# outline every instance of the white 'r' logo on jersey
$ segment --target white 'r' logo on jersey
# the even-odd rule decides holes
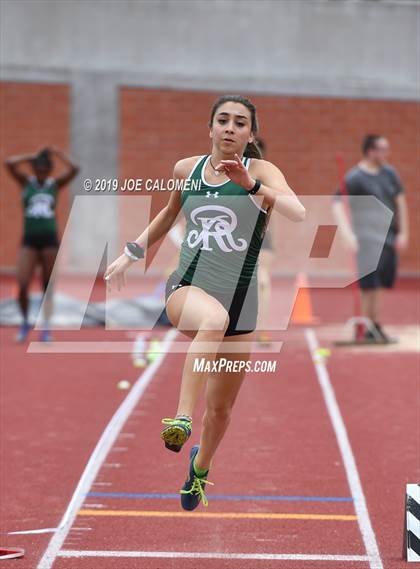
[[[54,199],[50,194],[36,194],[31,197],[28,205],[26,211],[26,216],[28,217],[49,219],[54,217],[54,213],[53,209]]]
[[[237,215],[230,209],[223,206],[201,206],[193,210],[190,217],[194,225],[199,226],[202,230],[191,230],[188,235],[187,242],[190,248],[202,244],[201,250],[213,251],[213,248],[209,246],[211,237],[215,241],[220,249],[225,252],[231,252],[232,250],[243,251],[247,246],[247,242],[244,238],[239,238],[236,243],[232,235],[237,225]]]

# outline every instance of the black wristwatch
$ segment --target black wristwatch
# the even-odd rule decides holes
[[[138,243],[134,242],[127,242],[125,247],[124,249],[124,253],[133,261],[137,261],[143,258],[144,258],[144,249]]]
[[[253,194],[252,195],[256,194],[259,190],[261,186],[261,181],[257,179],[255,181],[255,185],[253,187],[249,192],[249,194]]]

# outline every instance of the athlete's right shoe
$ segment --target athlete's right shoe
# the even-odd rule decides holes
[[[198,476],[195,471],[194,466],[194,460],[200,447],[197,445],[192,447],[190,454],[190,461],[188,478],[180,492],[181,494],[181,505],[184,510],[191,511],[195,509],[202,500],[204,506],[208,506],[208,501],[204,491],[206,484],[214,485],[205,478],[208,474],[208,469],[203,476]]]
[[[23,343],[26,340],[31,329],[31,325],[27,323],[23,323],[20,327],[15,337],[15,341],[19,343]]]
[[[179,452],[184,444],[190,437],[192,429],[192,421],[190,417],[184,416],[180,416],[173,419],[167,418],[162,420],[162,424],[168,425],[161,431],[161,437],[165,443],[165,447],[174,452]]]

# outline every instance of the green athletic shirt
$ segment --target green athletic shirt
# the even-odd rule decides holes
[[[176,273],[187,281],[206,290],[223,293],[233,292],[237,288],[244,288],[257,285],[257,261],[268,220],[268,212],[260,207],[254,197],[243,188],[230,180],[217,184],[209,184],[205,179],[204,174],[210,155],[200,157],[189,176],[191,183],[182,190],[181,199],[182,209],[186,219],[186,231],[181,247],[179,264]],[[200,189],[192,189],[193,181],[201,181]],[[242,158],[244,165],[249,168],[250,158]]]
[[[57,186],[53,178],[47,178],[41,186],[35,176],[30,176],[27,180],[22,193],[22,199],[24,211],[24,231],[25,235],[38,235],[44,233],[53,233],[57,231],[55,212],[57,190]]]

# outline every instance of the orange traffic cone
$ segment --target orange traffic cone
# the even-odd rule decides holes
[[[298,273],[296,281],[296,287],[298,292],[290,321],[295,324],[315,324],[319,322],[319,319],[314,316],[312,308],[312,304],[306,274],[304,273]]]

